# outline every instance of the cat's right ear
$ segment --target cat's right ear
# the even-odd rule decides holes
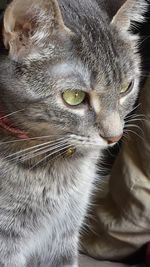
[[[64,36],[69,34],[69,29],[65,27],[61,13],[58,5],[57,0],[13,0],[6,10],[4,16],[4,27],[3,31],[4,41],[5,46],[9,49],[11,58],[14,60],[22,60],[26,58],[35,58],[42,49],[47,48],[50,43],[60,36]]]
[[[129,28],[130,30],[131,23],[137,22],[141,22],[144,20],[144,16],[146,12],[148,9],[148,2],[145,0],[128,0],[124,1],[120,1],[122,4],[114,16],[112,20],[111,25],[115,26],[119,32],[124,34],[125,37],[125,34],[129,36],[129,35],[132,36],[129,33]]]

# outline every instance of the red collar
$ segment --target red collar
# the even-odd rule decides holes
[[[4,112],[0,110],[0,128],[2,128],[6,131],[11,135],[16,137],[20,139],[27,139],[29,138],[27,134],[23,131],[15,127],[13,127],[11,121],[9,120],[9,116],[5,115],[5,113]]]

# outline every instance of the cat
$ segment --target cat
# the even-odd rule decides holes
[[[101,157],[103,150],[116,144],[122,137],[126,115],[132,110],[139,91],[140,71],[140,57],[137,51],[137,44],[138,38],[129,31],[132,20],[141,22],[147,5],[145,0],[128,0],[115,11],[114,17],[110,19],[103,5],[106,1],[86,0],[13,0],[7,7],[3,17],[2,26],[0,62],[0,157],[0,267],[78,267],[78,253],[79,235],[94,186],[94,180],[101,179],[97,175],[97,160]]]

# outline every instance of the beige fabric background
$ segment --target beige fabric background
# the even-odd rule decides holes
[[[101,261],[97,261],[91,258],[84,256],[80,256],[79,261],[79,267],[126,267],[126,265],[119,263],[121,264],[117,263],[105,262]]]
[[[141,131],[136,128],[131,129],[138,132],[130,136],[123,146],[113,168],[109,185],[109,192],[106,197],[101,198],[101,191],[98,192],[96,198],[96,205],[93,209],[90,221],[90,228],[87,234],[84,233],[82,243],[84,252],[94,257],[101,259],[113,260],[120,259],[131,254],[140,248],[144,244],[150,240],[150,78],[149,78],[142,92],[142,96],[140,100],[141,105],[139,110],[139,114],[144,114],[140,123]]]

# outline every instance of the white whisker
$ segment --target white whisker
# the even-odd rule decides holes
[[[134,107],[130,113],[134,111],[141,106],[141,103],[140,103]],[[127,117],[131,115],[130,114],[128,115],[127,116]]]
[[[4,119],[11,116],[24,110],[25,109],[22,109],[15,111],[4,116],[0,117],[0,121],[2,119]]]
[[[27,148],[16,152],[12,154],[7,156],[6,158],[5,156],[5,159],[10,158],[16,155],[20,155],[22,153],[27,152],[34,149],[35,148],[37,148],[42,147],[46,145],[58,143],[56,142],[64,140],[67,138],[63,137],[61,138],[60,138],[56,140],[50,141],[40,144]]]
[[[60,149],[54,151],[54,152],[47,155],[42,159],[39,161],[34,165],[30,168],[30,170],[37,166],[38,165],[51,156],[55,155],[55,154],[60,152],[65,149],[68,149],[72,147],[72,145],[68,145],[66,146],[65,146]]]
[[[29,138],[24,139],[20,139],[9,141],[0,142],[0,145],[9,144],[17,142],[21,142],[28,141],[29,143],[30,139],[32,142],[32,140],[36,140],[40,139],[38,140],[46,139],[52,137],[56,137],[56,135],[48,135],[46,136],[41,136]]]
[[[144,135],[144,132],[142,128],[137,125],[133,124],[128,124],[127,127],[123,128],[126,129],[128,129],[128,127],[135,128],[136,128],[142,132]]]
[[[145,141],[144,138],[143,138],[138,134],[135,132],[131,130],[127,129],[126,132],[132,132],[130,133],[134,134],[143,141]]]
[[[66,150],[63,152],[58,154],[56,157],[52,158],[52,162],[53,161],[59,158],[60,157],[61,157],[66,154]],[[72,146],[71,145],[71,147],[72,147]]]
[[[46,153],[52,151],[56,150],[55,149],[63,147],[67,141],[63,142],[65,141],[60,141],[62,142],[58,142],[57,145],[52,145],[48,146],[48,145],[39,149],[36,150],[32,152],[29,153],[32,155],[30,155],[27,153],[21,160],[23,161],[31,159]],[[40,151],[42,152],[39,152]]]

